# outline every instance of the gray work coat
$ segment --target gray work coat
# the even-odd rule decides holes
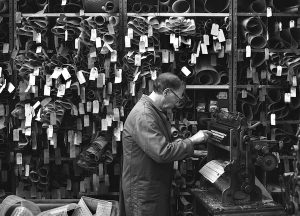
[[[152,100],[148,96],[144,95],[142,97],[129,114],[125,123],[122,137],[123,147],[123,161],[122,184],[123,196],[126,214],[126,216],[170,216],[170,193],[172,177],[173,161],[180,160],[193,154],[193,145],[189,139],[182,140],[174,142],[171,141],[171,126],[167,119],[166,115],[154,105]]]

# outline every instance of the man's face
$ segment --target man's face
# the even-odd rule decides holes
[[[164,95],[163,102],[162,101],[163,107],[162,105],[163,110],[173,109],[174,108],[178,106],[184,97],[185,86],[182,86],[180,89],[176,90],[171,89],[169,88],[165,89],[163,95]]]

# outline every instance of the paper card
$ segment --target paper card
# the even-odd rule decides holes
[[[19,129],[13,129],[13,141],[19,141]]]
[[[97,30],[95,29],[91,29],[91,34],[90,41],[96,41],[97,35]]]
[[[148,37],[152,37],[153,35],[153,27],[150,25],[148,25]]]
[[[62,75],[66,81],[67,80],[70,78],[71,78],[71,76],[67,68],[63,68],[62,71]]]
[[[297,78],[298,77],[294,76],[292,78],[292,86],[296,87],[297,85]]]
[[[289,24],[290,28],[294,28],[295,26],[295,21],[294,20],[290,20]]]
[[[122,81],[122,69],[117,69],[115,72],[115,83],[121,83]]]
[[[141,66],[141,54],[136,54],[135,57],[135,66]]]
[[[211,33],[210,34],[214,36],[218,36],[219,32],[219,25],[215,23],[212,24]]]
[[[139,76],[141,72],[137,72],[134,77],[133,82],[136,82],[137,81]]]
[[[2,49],[3,53],[9,53],[9,43],[4,43],[3,46],[3,51]]]
[[[224,58],[225,54],[225,49],[223,45],[222,44],[221,49],[218,53],[218,58]]]
[[[83,103],[79,103],[79,113],[80,115],[84,115],[85,113],[84,104]]]
[[[92,102],[90,101],[89,100],[86,104],[87,109],[86,107],[87,114],[88,113],[92,111]]]
[[[142,53],[146,52],[146,48],[145,43],[144,41],[139,41],[139,52]]]
[[[113,25],[109,23],[107,26],[109,34],[112,35],[116,34],[115,33]]]
[[[50,96],[51,91],[51,87],[50,87],[46,85],[44,87],[44,96]]]
[[[224,33],[222,29],[219,29],[218,39],[220,43],[227,41],[226,40]]]
[[[62,0],[62,1],[61,5],[64,6],[66,5],[67,1],[68,0]]]
[[[191,56],[191,64],[196,64],[197,62],[196,57],[197,59],[196,53],[192,53]]]
[[[128,37],[131,39],[133,39],[133,29],[132,28],[128,28]]]
[[[297,87],[291,87],[290,93],[291,97],[297,97],[296,88]]]
[[[173,44],[175,42],[175,38],[176,38],[175,34],[170,34],[170,44]]]
[[[8,92],[11,93],[14,91],[15,87],[11,82],[9,82],[8,87]]]
[[[184,66],[183,68],[182,66],[181,73],[182,71],[187,78],[191,73],[191,71],[189,69]]]
[[[164,49],[163,51],[162,49],[162,63],[169,63],[169,54],[170,54],[169,50]]]
[[[275,126],[276,124],[276,114],[272,113],[270,116],[270,122],[272,126]]]
[[[63,69],[62,71],[62,68],[55,67],[54,71],[50,77],[52,79],[58,79],[58,78],[62,73]]]
[[[79,38],[76,38],[75,41],[75,49],[78,50],[80,46],[80,42]]]
[[[86,92],[85,87],[81,87],[80,90],[80,98],[82,103],[85,103],[86,101]]]
[[[251,47],[252,46],[248,45],[246,47],[246,58],[250,58],[251,56]]]
[[[284,102],[287,103],[291,103],[291,93],[285,93],[284,98]]]
[[[68,30],[65,30],[65,35],[64,40],[67,41],[68,41]]]
[[[120,113],[119,108],[114,108],[113,111],[113,121],[120,121]]]
[[[113,126],[112,125],[112,115],[106,115],[107,125],[109,127]]]
[[[282,66],[278,65],[277,68],[276,76],[281,76],[282,74]]]
[[[280,22],[279,21],[278,26],[279,31],[282,31],[282,22]]]
[[[22,153],[16,153],[16,164],[18,165],[22,165]]]
[[[150,71],[151,75],[151,79],[154,80],[158,79],[157,78],[157,71],[155,70],[151,71],[153,70]]]
[[[232,40],[230,39],[226,39],[225,49],[225,53],[230,53],[232,49]]]
[[[63,97],[65,95],[66,85],[64,84],[60,84],[58,87],[57,97]]]
[[[30,73],[29,76],[29,85],[34,86],[35,84],[35,75],[32,73]]]
[[[179,44],[179,38],[175,37],[173,44],[174,50],[177,51],[179,47],[180,42]]]
[[[130,48],[131,46],[131,40],[129,36],[125,36],[125,48]]]
[[[89,115],[84,115],[84,127],[89,127],[90,125]]]
[[[92,113],[94,114],[98,114],[100,110],[100,105],[98,100],[94,100],[93,103],[92,107],[93,105],[93,109]]]
[[[42,51],[42,47],[40,46],[39,45],[36,49],[36,53],[41,53]]]
[[[81,70],[77,72],[77,77],[80,84],[82,84],[86,82],[86,80],[83,74],[83,71]]]
[[[265,48],[265,60],[269,60],[269,57],[270,53],[269,55],[269,49],[267,48]]]
[[[100,37],[97,37],[96,40],[96,48],[98,48],[102,47],[102,42]]]
[[[96,80],[96,79],[98,76],[98,69],[96,67],[92,67],[94,68],[91,68],[89,78],[89,80]]]
[[[35,38],[36,43],[40,44],[41,42],[41,33],[36,33],[36,40]]]
[[[201,43],[201,48],[202,54],[208,54],[207,46],[203,43]]]
[[[106,119],[101,119],[101,130],[103,131],[107,131],[108,129],[108,124]]]
[[[117,51],[115,50],[114,49],[111,53],[111,62],[113,63],[117,62]]]
[[[209,35],[205,34],[204,36],[203,34],[203,43],[208,46],[209,45],[210,45]]]
[[[97,88],[103,88],[103,87],[105,84],[105,74],[104,73],[100,73],[99,75],[98,73],[97,84]]]
[[[272,17],[272,8],[271,7],[267,7],[267,17]]]

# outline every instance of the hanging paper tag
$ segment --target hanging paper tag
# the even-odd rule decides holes
[[[16,164],[18,165],[22,165],[22,153],[16,153]]]
[[[115,33],[114,28],[112,24],[108,24],[107,26],[109,34],[112,35],[116,34]]]
[[[76,38],[75,41],[75,49],[77,49],[78,51],[79,47],[79,42],[80,44],[79,38]]]
[[[36,53],[41,53],[42,49],[41,45],[40,47],[39,45],[36,49]]]
[[[149,25],[148,28],[148,37],[152,37],[153,35],[153,29],[151,25]]]
[[[252,57],[251,56],[251,47],[252,46],[248,45],[246,47],[246,58]]]
[[[278,25],[278,30],[281,31],[282,31],[282,22],[279,22]]]
[[[185,66],[183,67],[182,67],[181,71],[183,72],[186,77],[188,77],[191,73],[191,71],[187,68]]]
[[[91,34],[90,41],[96,41],[97,35],[97,30],[95,29],[91,29]]]
[[[133,39],[133,29],[132,28],[128,28],[128,37],[131,39]]]
[[[294,28],[295,26],[295,21],[294,20],[290,20],[289,24],[290,28]]]
[[[176,38],[175,34],[170,34],[170,44],[173,44],[175,40],[175,36]]]
[[[162,51],[162,63],[169,63],[169,51],[165,49],[163,50]]]
[[[289,93],[285,93],[284,98],[284,102],[287,103],[291,103],[291,94]]]
[[[270,117],[270,122],[272,126],[275,126],[276,124],[276,114],[272,113]]]
[[[204,36],[203,34],[203,43],[208,46],[209,45],[210,45],[209,35],[205,34]]]
[[[211,33],[209,34],[216,36],[218,36],[219,32],[219,25],[215,23],[212,24]]]
[[[67,41],[68,41],[68,30],[65,30],[65,36],[64,40]]]
[[[271,7],[267,7],[267,17],[272,17],[272,8]]]
[[[290,93],[291,95],[291,97],[297,97],[296,91],[296,87],[291,87]]]
[[[297,77],[295,76],[293,76],[292,81],[292,86],[296,87],[297,85]]]
[[[280,66],[277,66],[277,69],[276,76],[281,76],[282,74],[282,66],[278,65]]]
[[[98,76],[98,69],[95,67],[93,67],[90,71],[89,80],[96,80],[96,79]]]
[[[64,6],[66,5],[67,1],[68,0],[62,0],[62,1],[61,5]]]
[[[37,33],[36,36],[36,43],[39,43],[37,44],[41,43],[41,33]]]
[[[135,66],[141,66],[141,54],[136,54],[135,57]]]
[[[63,68],[62,73],[62,75],[66,81],[67,80],[70,78],[71,78],[71,76],[67,68]]]
[[[122,81],[122,69],[117,69],[115,72],[115,83],[121,83]]]
[[[208,54],[207,46],[203,43],[201,43],[201,48],[202,54]]]
[[[107,131],[108,127],[107,120],[105,119],[101,119],[101,130],[103,131]]]
[[[14,91],[15,87],[12,83],[9,83],[8,86],[8,92],[10,93]]]
[[[77,72],[77,77],[80,84],[82,84],[86,82],[85,78],[83,74],[83,71],[81,70]]]
[[[100,37],[97,37],[96,40],[96,48],[100,48],[102,46],[102,42]]]
[[[125,46],[126,48],[130,48],[131,46],[131,40],[129,36],[125,36]]]
[[[222,29],[219,29],[218,39],[220,43],[225,42],[226,41],[224,33]]]
[[[270,53],[269,55],[269,49],[267,48],[265,48],[265,60],[269,60],[269,57]]]
[[[112,63],[117,62],[117,51],[115,50],[114,49],[111,53],[111,61]]]

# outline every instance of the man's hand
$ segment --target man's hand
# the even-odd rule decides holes
[[[201,130],[199,131],[191,137],[189,139],[193,142],[191,143],[195,144],[207,141],[207,140],[212,134],[213,133],[207,130]]]

